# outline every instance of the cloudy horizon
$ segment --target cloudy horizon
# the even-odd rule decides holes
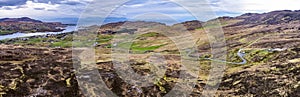
[[[87,17],[97,17],[97,15],[93,15],[93,13],[97,13],[101,14],[101,12],[112,11],[109,9],[104,8],[109,5],[113,5],[113,2],[104,2],[106,1],[113,1],[111,0],[102,0],[103,2],[99,2],[92,0],[13,0],[0,0],[0,18],[5,18],[7,17],[11,18],[24,17],[29,17],[37,19],[46,20],[64,19],[68,18],[72,21],[72,18],[79,18],[83,12],[90,15]],[[217,17],[224,16],[237,16],[246,13],[261,13],[268,12],[276,10],[300,10],[300,6],[296,5],[300,3],[300,0],[292,0],[288,2],[281,0],[272,1],[246,0],[238,0],[234,1],[224,0],[207,0],[208,2],[204,3],[201,0],[184,0],[186,4],[190,2],[198,3],[194,1],[199,1],[199,4],[200,5],[207,5],[211,7]],[[173,2],[174,1],[182,1],[180,0],[131,0],[131,1],[115,7],[117,8],[108,16],[110,17],[125,18],[129,18],[136,17],[146,12],[151,13],[151,12],[160,13],[172,16],[172,18],[179,21],[194,20],[195,18],[184,8]],[[204,17],[199,20],[207,21],[206,20],[212,19],[215,17]],[[153,14],[147,16],[151,17],[159,17]],[[200,6],[195,6],[195,10],[196,9]],[[89,7],[94,5],[96,7]]]

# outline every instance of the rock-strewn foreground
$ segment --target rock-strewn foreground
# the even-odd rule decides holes
[[[0,95],[4,97],[37,96],[53,96],[76,97],[83,96],[78,87],[73,68],[72,59],[72,51],[68,49],[54,49],[23,47],[0,45]],[[299,61],[295,60],[286,60],[289,58],[299,57],[300,49],[291,49],[291,51],[283,52],[273,57],[274,61],[267,62],[263,65],[248,67],[245,69],[234,73],[226,74],[217,93],[217,96],[265,96],[263,97],[272,96],[289,96],[293,97],[300,96],[300,70]],[[178,78],[178,71],[176,65],[171,64],[170,66],[174,69],[168,69],[166,75],[167,78],[164,78],[153,86],[149,87],[143,87],[140,89],[134,86],[127,84],[118,77],[112,68],[111,62],[99,62],[98,64],[100,72],[104,78],[107,85],[110,89],[118,95],[127,97],[138,96],[163,96],[170,90],[176,81],[172,80]],[[200,96],[205,84],[200,79],[198,83],[195,87],[192,96]],[[134,69],[141,74],[146,74],[150,71],[146,69],[135,68],[144,64],[139,62],[133,62]]]
[[[300,51],[299,48],[297,49],[292,49],[287,51],[281,52],[278,54],[274,56],[267,62],[257,66],[247,67],[243,70],[230,74],[226,74],[224,77],[219,89],[219,95],[224,96],[247,96],[270,97],[299,97],[300,95],[300,63],[299,59],[290,60],[288,59],[298,58],[300,54],[299,55]]]
[[[30,96],[28,97],[37,96],[60,96],[71,97],[80,96],[79,90],[77,84],[74,73],[72,71],[72,60],[71,51],[66,49],[55,49],[33,48],[20,47],[1,45],[0,48],[0,91],[0,95],[7,97],[15,97]]]

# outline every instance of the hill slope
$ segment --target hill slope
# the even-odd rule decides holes
[[[222,17],[208,21],[211,22],[219,20],[223,28],[226,40],[227,52],[227,62],[240,62],[242,61],[237,54],[238,50],[242,49],[245,54],[244,58],[247,60],[247,64],[227,64],[222,81],[217,92],[216,96],[225,97],[231,96],[244,97],[250,97],[257,96],[261,97],[276,96],[288,96],[295,97],[300,96],[300,76],[300,53],[299,12],[283,10],[260,14],[254,13],[250,13],[235,17]],[[96,29],[100,28],[98,37],[96,35],[96,54],[97,64],[95,64],[98,69],[108,88],[119,96],[162,96],[172,89],[175,83],[181,80],[178,74],[182,65],[180,55],[176,46],[169,38],[152,30],[134,40],[130,49],[131,55],[128,57],[131,68],[139,74],[144,75],[152,74],[151,70],[155,69],[147,59],[154,53],[159,53],[165,58],[167,70],[163,78],[157,80],[153,86],[145,87],[140,87],[128,84],[116,74],[111,57],[112,41],[115,35],[132,34],[142,29],[125,29],[121,27],[125,22],[118,22],[101,26],[92,26]],[[39,96],[57,95],[62,96],[80,96],[82,95],[78,88],[76,78],[73,74],[71,64],[71,51],[68,49],[38,49],[30,48],[28,53],[21,50],[27,50],[29,47],[9,47],[1,46],[0,51],[2,54],[0,58],[0,64],[9,66],[10,68],[0,67],[3,71],[2,75],[3,85],[0,89],[0,93],[5,92],[4,96],[30,96],[38,93],[37,90],[44,90]],[[199,21],[188,21],[180,24],[187,28],[192,28],[188,30],[195,39],[202,39],[196,45],[199,51],[196,55],[200,55],[198,69],[200,70],[197,83],[192,92],[192,97],[199,97],[205,87],[209,72],[211,69],[211,60],[204,59],[212,56],[210,44],[207,33]],[[10,39],[8,44],[36,45],[31,42],[37,39],[41,39],[46,40],[36,44],[44,44],[53,42],[51,38],[45,38],[37,37],[24,41],[21,39]],[[130,25],[142,27],[151,25],[169,29],[179,24],[170,27],[160,23],[138,21],[140,22],[127,22]],[[57,39],[55,42],[71,41],[72,35],[60,36],[61,40]],[[87,73],[80,78],[88,78],[92,76]],[[125,47],[129,44],[120,42],[120,47]],[[98,89],[96,85],[85,88],[92,89]],[[45,88],[33,87],[37,85],[44,85]],[[82,66],[82,71],[89,68],[86,66]],[[27,93],[20,93],[19,90],[25,90]],[[43,80],[48,80],[49,83],[43,83]],[[41,58],[45,56],[49,57],[49,59]],[[35,73],[32,77],[28,75]],[[17,74],[10,74],[15,71]],[[33,65],[33,69],[28,68]],[[20,72],[23,68],[25,72]],[[12,71],[11,72],[11,68],[16,68]],[[43,68],[43,70],[34,68]],[[55,72],[61,72],[57,75]],[[24,73],[25,77],[21,77]],[[44,72],[46,70],[51,72]],[[36,76],[42,76],[41,78]],[[53,85],[58,87],[52,87]]]

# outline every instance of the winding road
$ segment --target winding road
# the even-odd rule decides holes
[[[209,58],[203,58],[205,59],[217,62],[227,63],[232,64],[242,65],[247,63],[247,60],[243,57],[245,56],[245,52],[242,52],[243,49],[240,49],[237,53],[237,54],[240,58],[242,61],[243,62],[231,62],[220,60]]]

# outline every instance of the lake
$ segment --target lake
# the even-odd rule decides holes
[[[77,26],[67,26],[64,31],[60,32],[43,32],[29,33],[24,33],[18,32],[13,34],[5,35],[0,35],[0,40],[9,39],[24,37],[38,36],[41,35],[49,35],[47,34],[52,35],[66,33],[68,33],[74,31],[75,31],[76,27]]]

